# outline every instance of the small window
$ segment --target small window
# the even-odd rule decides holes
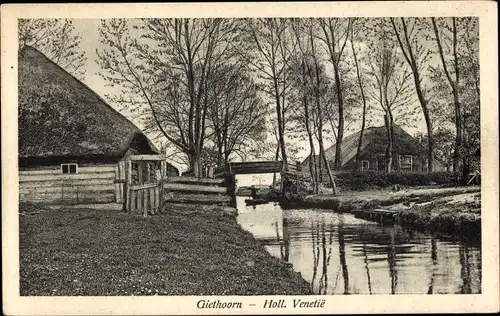
[[[78,165],[74,163],[70,163],[72,164],[61,164],[61,170],[63,174],[74,174],[78,173]]]
[[[410,155],[399,155],[399,159],[400,169],[402,170],[411,171],[412,169],[413,157]]]
[[[369,167],[370,165],[368,160],[362,160],[361,163],[361,171],[369,170]]]
[[[385,171],[386,169],[386,160],[385,156],[381,155],[380,154],[377,158],[377,169],[380,171]]]
[[[424,159],[422,165],[422,170],[423,172],[427,172],[428,168],[428,159]]]

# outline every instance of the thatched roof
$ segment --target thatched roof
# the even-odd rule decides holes
[[[93,161],[102,158],[122,158],[128,150],[145,154],[155,154],[159,152],[143,133],[130,121],[110,106],[87,86],[71,75],[34,48],[26,46],[19,53],[18,89],[19,93],[19,158],[25,160],[36,159],[55,160],[62,157],[84,158],[93,157]]]
[[[361,146],[360,157],[372,157],[379,154],[385,154],[385,150],[387,145],[387,136],[385,126],[381,126],[377,127],[370,127],[364,130],[363,141]],[[426,153],[426,149],[413,137],[405,131],[399,125],[394,125],[394,151],[402,155],[420,156],[425,157]],[[342,150],[341,165],[343,166],[347,164],[356,157],[360,133],[359,131],[344,138],[342,145]],[[325,150],[325,155],[329,161],[335,161],[335,143],[334,145]],[[309,158],[308,156],[301,165],[308,165]]]

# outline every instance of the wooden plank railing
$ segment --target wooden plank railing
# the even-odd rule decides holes
[[[302,173],[302,166],[297,163],[288,163],[284,166],[282,161],[251,161],[247,162],[232,162],[225,165],[219,167],[215,169],[215,177],[220,177],[226,172],[230,172],[236,174],[244,174],[267,173],[281,173],[284,171],[293,174],[298,173]]]
[[[222,183],[222,179],[220,178],[202,178],[192,177],[177,176],[173,177],[168,177],[165,181],[165,182],[170,183],[177,183],[192,184],[213,185],[221,185]]]
[[[226,172],[230,172],[236,174],[245,174],[268,173],[278,173],[282,171],[283,163],[282,161],[252,161],[248,162],[232,162],[225,165],[219,167],[215,169],[215,177],[220,177]]]

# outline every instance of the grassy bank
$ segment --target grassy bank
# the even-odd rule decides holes
[[[438,232],[453,236],[460,236],[467,239],[480,239],[481,235],[481,210],[480,193],[466,193],[438,198],[432,201],[408,206],[402,205],[393,205],[390,209],[397,211],[397,217],[400,225],[417,229],[423,231],[429,231]]]
[[[397,211],[397,218],[401,225],[423,231],[435,231],[445,233],[449,235],[463,235],[479,237],[481,229],[480,200],[480,186],[472,187],[434,188],[409,189],[395,192],[388,190],[377,190],[341,192],[338,196],[326,195],[311,195],[303,197],[293,197],[284,203],[282,207],[297,208],[315,208],[330,209],[340,212],[346,212],[355,213],[363,210],[376,209],[387,209]]]
[[[298,274],[285,268],[279,260],[266,252],[250,233],[242,230],[232,215],[189,209],[175,208],[164,214],[143,218],[112,211],[79,210],[37,210],[31,207],[29,215],[20,216],[20,265],[21,295],[223,295],[310,294],[310,286]]]

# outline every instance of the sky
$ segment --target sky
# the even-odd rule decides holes
[[[98,28],[100,23],[100,19],[74,19],[73,22],[76,32],[80,34],[82,39],[81,44],[81,48],[86,52],[87,58],[85,83],[103,98],[108,93],[110,93],[110,87],[105,87],[105,83],[98,74],[100,70],[96,62],[97,56],[95,51],[99,46],[99,39]]]
[[[79,33],[82,39],[81,42],[81,48],[85,51],[87,56],[86,71],[86,76],[84,81],[89,87],[106,100],[107,100],[106,95],[117,91],[112,88],[105,85],[105,82],[98,74],[100,70],[96,60],[97,58],[96,49],[100,47],[98,30],[100,22],[100,19],[74,19],[73,24],[77,33]],[[243,177],[244,182],[251,182],[251,184],[268,183],[272,180],[272,175],[260,175],[260,177],[253,176]],[[414,128],[405,128],[411,134],[421,131],[425,131],[425,122],[421,119]],[[141,122],[136,119],[128,113],[124,112],[122,108],[116,108],[115,104],[110,103],[110,105],[114,107],[133,122],[142,129]],[[309,153],[307,141],[303,150],[298,153],[297,160],[303,160]],[[174,163],[178,167],[182,170],[184,170],[184,166]],[[324,145],[328,147],[332,145],[332,142],[328,142]],[[380,125],[384,122],[380,121],[373,125]],[[347,131],[345,136],[347,136],[353,131]],[[270,137],[275,138],[271,134]]]

